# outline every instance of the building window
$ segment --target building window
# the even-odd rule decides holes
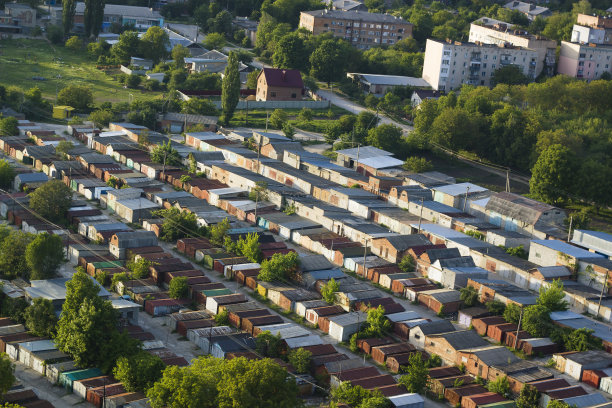
[[[441,73],[448,73],[448,69],[446,68],[442,68],[441,71]]]
[[[442,63],[442,65],[449,65],[449,60],[443,60]]]
[[[354,25],[352,26],[356,27],[360,27],[360,23],[354,23]]]
[[[291,96],[291,98],[295,98],[294,99],[297,97],[296,93],[292,93]]]
[[[451,54],[451,52],[449,51],[444,51],[443,55],[446,56],[450,56]]]
[[[276,92],[272,91],[271,93],[271,97],[276,97]]]
[[[496,68],[496,64],[492,64],[492,69],[495,69]]]
[[[328,24],[324,24],[324,26],[326,29],[329,25]]]

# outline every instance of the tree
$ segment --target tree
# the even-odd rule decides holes
[[[510,396],[510,385],[507,376],[502,376],[504,377],[499,377],[493,381],[492,381],[487,384],[487,388],[490,392],[494,392],[503,396],[507,398]]]
[[[558,311],[564,311],[568,309],[568,303],[564,300],[565,296],[564,287],[563,282],[559,279],[555,279],[553,282],[547,285],[540,285],[539,294],[537,300],[537,304],[546,308],[549,312]]]
[[[433,169],[433,164],[428,160],[422,157],[412,156],[407,158],[403,166],[404,169],[411,171],[415,173],[420,173],[429,171]]]
[[[567,351],[576,351],[599,350],[603,349],[602,341],[600,338],[593,336],[594,331],[590,329],[581,328],[574,330],[568,330],[563,339],[563,345]]]
[[[140,53],[146,58],[152,60],[154,65],[167,56],[167,50],[170,44],[169,36],[161,27],[155,26],[151,26],[144,35],[140,38]]]
[[[30,278],[35,280],[46,279],[53,277],[64,260],[64,245],[60,236],[46,233],[37,234],[37,235],[27,246],[25,254],[26,262],[31,272]]]
[[[169,293],[168,291],[170,297],[176,299],[182,299],[187,297],[188,292],[187,277],[176,277],[171,280],[169,287]]]
[[[213,244],[217,245],[221,245],[224,243],[227,232],[231,227],[228,218],[224,218],[221,222],[214,225],[210,228],[210,239]]]
[[[275,68],[305,70],[308,65],[308,53],[304,53],[305,45],[304,41],[298,33],[291,33],[281,38],[276,45],[272,58]]]
[[[411,393],[421,393],[425,387],[428,377],[428,368],[426,362],[422,360],[422,356],[421,353],[413,353],[409,358],[408,366],[404,367],[405,375],[400,376],[399,383],[402,385]]]
[[[563,401],[561,400],[553,400],[551,399],[548,403],[546,407],[547,408],[571,408],[571,406]]]
[[[226,42],[224,35],[220,33],[214,33],[214,32],[206,35],[205,39],[202,41],[205,47],[210,50],[221,50],[225,46]]]
[[[332,278],[322,286],[320,291],[321,295],[326,302],[331,305],[335,302],[335,294],[339,289],[339,284]]]
[[[255,69],[247,74],[246,88],[249,89],[256,89],[257,87],[257,80],[261,71],[262,70]]]
[[[170,366],[165,369],[162,378],[146,393],[153,408],[167,407],[172,408],[223,408],[240,407],[267,408],[275,406],[282,407],[296,407],[301,405],[298,396],[298,390],[294,379],[287,375],[286,370],[270,359],[254,360],[248,360],[242,357],[230,360],[224,360],[211,357],[200,357],[193,360],[191,366],[183,367]]]
[[[91,121],[99,128],[103,128],[107,127],[112,120],[114,120],[114,113],[109,110],[104,110],[100,109],[92,112],[87,119]]]
[[[222,86],[222,93],[221,98],[224,123],[229,124],[238,103],[240,94],[240,77],[238,69],[238,59],[235,52],[230,52],[227,65],[224,72],[224,76]]]
[[[402,129],[392,124],[383,124],[375,128],[369,130],[366,140],[368,144],[383,150],[396,152],[401,148],[403,140],[402,139]]]
[[[189,57],[191,54],[189,50],[181,44],[177,44],[177,45],[173,47],[171,54],[174,61],[174,64],[177,69],[185,69],[185,58]]]
[[[167,242],[174,242],[179,239],[187,237],[198,237],[204,232],[199,226],[197,222],[197,218],[195,214],[186,211],[182,211],[176,208],[168,208],[170,209],[165,209],[153,211],[152,215],[163,218],[163,221],[160,235],[160,239]]]
[[[381,304],[376,308],[370,308],[367,313],[366,321],[368,325],[367,331],[369,336],[381,337],[387,333],[391,330],[391,323],[385,315],[385,309]]]
[[[140,39],[136,31],[125,31],[120,35],[117,43],[112,46],[111,51],[111,55],[117,59],[119,63],[125,65],[129,65],[131,57],[138,54],[140,45]]]
[[[63,157],[67,155],[69,151],[73,149],[74,147],[73,143],[69,141],[65,140],[61,140],[58,144],[55,149],[56,153],[60,153]]]
[[[299,264],[299,255],[295,252],[290,252],[286,254],[275,253],[269,260],[264,260],[261,264],[261,269],[258,275],[258,279],[268,282],[279,280],[286,280],[296,271]]]
[[[532,170],[532,176],[530,180],[530,193],[539,199],[551,204],[555,204],[568,197],[569,192],[573,189],[576,171],[576,158],[574,153],[566,147],[555,143],[542,152]]]
[[[540,393],[535,387],[529,384],[524,385],[515,401],[516,408],[539,408]]]
[[[14,366],[6,353],[0,353],[0,397],[3,397],[6,392],[12,387],[15,381],[14,372]]]
[[[325,82],[330,86],[331,82],[339,80],[345,71],[345,69],[349,62],[346,47],[351,47],[347,44],[346,46],[342,44],[341,40],[334,40],[330,39],[324,41],[314,50],[310,56],[311,74],[318,79]]]
[[[313,119],[314,115],[314,113],[312,109],[304,107],[300,111],[298,115],[298,120],[301,122],[309,122]]]
[[[227,309],[223,309],[223,310],[216,314],[214,317],[215,324],[218,326],[226,326],[230,324],[229,317],[229,313]]]
[[[13,168],[6,159],[0,159],[0,188],[5,189],[9,189],[13,184],[15,176],[15,172]]]
[[[399,263],[398,266],[403,272],[414,272],[416,267],[415,261],[413,257],[411,255],[407,254],[402,257],[402,258]]]
[[[390,408],[393,406],[390,401],[383,397],[379,390],[376,389],[372,391],[365,389],[359,385],[354,386],[348,381],[344,381],[339,386],[332,390],[331,395],[332,401],[336,403],[343,403],[358,408]]]
[[[247,258],[252,262],[256,263],[261,262],[262,258],[262,253],[260,248],[259,239],[259,235],[255,233],[250,233],[244,238],[241,236],[237,243],[237,248],[242,255]]]
[[[33,335],[43,337],[52,337],[55,332],[55,327],[57,323],[54,306],[50,300],[41,298],[36,298],[30,306],[26,309],[24,314],[25,318],[26,326]]]
[[[505,304],[497,300],[492,300],[494,301],[489,301],[485,303],[485,307],[486,307],[488,311],[494,315],[502,315],[505,310]]]
[[[30,199],[29,205],[31,209],[43,217],[55,221],[62,221],[66,211],[70,208],[72,201],[72,192],[69,187],[59,180],[51,180],[42,185],[29,195]]]
[[[287,114],[284,110],[280,109],[275,109],[270,116],[269,121],[270,119],[270,124],[274,127],[278,129],[282,129],[282,128],[287,121]]]
[[[80,50],[82,47],[83,42],[82,41],[78,36],[71,36],[65,43],[65,47],[73,50],[76,51]]]
[[[541,305],[533,305],[525,308],[522,321],[522,328],[528,332],[534,337],[544,337],[548,336],[551,329],[552,323],[550,317],[550,311]]]
[[[504,319],[509,323],[511,323],[518,324],[520,319],[521,311],[521,307],[516,304],[512,303],[509,303],[506,307],[503,314]]]
[[[255,340],[256,348],[257,353],[267,357],[273,358],[280,357],[282,353],[283,343],[282,339],[280,338],[280,334],[274,335],[269,331],[264,331],[257,336]]]
[[[295,135],[295,128],[288,122],[284,124],[282,128],[283,134],[289,139],[293,139],[293,138]]]
[[[216,13],[214,17],[208,21],[208,32],[220,33],[228,36],[232,34],[232,16],[229,11],[225,10],[221,10],[220,12]]]
[[[125,79],[125,84],[128,88],[133,89],[137,88],[140,84],[142,80],[142,76],[135,74],[129,74]]]
[[[268,183],[265,181],[260,181],[256,182],[255,187],[252,188],[249,193],[249,199],[253,201],[258,202],[263,200],[264,201],[268,199],[267,190],[268,192]]]
[[[183,102],[182,111],[183,113],[203,115],[216,116],[218,113],[217,109],[213,103],[210,100],[197,98],[191,98],[190,100]]]
[[[73,107],[78,110],[83,111],[88,109],[93,102],[93,96],[90,88],[88,87],[76,85],[68,85],[59,92],[57,98],[57,103],[61,105],[65,105]]]
[[[74,17],[76,10],[76,0],[62,0],[62,12],[63,32],[66,34],[70,33],[73,23]]]
[[[460,289],[460,298],[466,306],[470,307],[473,306],[478,303],[478,292],[472,286],[468,286]]]
[[[178,151],[172,147],[170,139],[165,145],[163,142],[152,149],[150,155],[152,161],[156,163],[163,164],[170,166],[180,165],[182,164],[182,160],[178,153]]]
[[[0,118],[0,133],[4,136],[11,136],[19,134],[18,125],[18,120],[13,117]]]
[[[166,366],[162,360],[158,356],[142,351],[135,355],[126,357],[121,357],[117,360],[117,364],[113,370],[113,375],[118,381],[122,382],[127,392],[145,392],[151,388],[161,377]]]
[[[104,16],[105,0],[85,0],[84,24],[85,32],[86,37],[97,37],[102,27],[103,20]]]
[[[300,347],[300,348],[292,350],[288,353],[288,360],[290,364],[294,367],[297,373],[305,373],[309,372],[311,363],[311,358],[312,354],[311,352]]]
[[[66,297],[57,327],[55,342],[59,350],[71,355],[78,367],[97,366],[107,372],[113,368],[117,359],[123,355],[133,355],[139,350],[138,342],[132,339],[124,333],[120,335],[116,328],[117,315],[110,301],[106,301],[98,296],[100,288],[88,275],[78,270],[66,284]],[[95,354],[90,351],[97,350]]]
[[[30,271],[25,256],[27,247],[33,238],[32,234],[25,233],[19,230],[12,230],[2,241],[0,245],[0,276],[7,279],[12,279],[20,277],[28,280]]]
[[[140,257],[137,261],[127,261],[126,267],[132,272],[131,276],[135,279],[143,279],[149,276],[150,271],[150,267],[156,265],[156,263],[152,261],[145,258]]]
[[[491,81],[493,87],[498,84],[517,85],[521,85],[526,84],[529,82],[527,77],[523,73],[520,67],[516,65],[508,65],[501,67],[494,72]]]

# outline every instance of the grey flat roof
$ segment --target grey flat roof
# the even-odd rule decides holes
[[[382,150],[372,146],[363,146],[363,147],[339,150],[335,152],[340,155],[344,155],[352,159],[357,160],[358,157],[360,161],[364,159],[374,157],[388,156],[392,156],[393,153]]]
[[[430,86],[428,82],[421,78],[405,76],[391,75],[370,74],[360,73],[347,73],[347,77],[350,76],[355,76],[373,85],[403,86],[425,87],[429,88]]]
[[[37,280],[31,281],[31,287],[27,287],[24,289],[30,298],[42,298],[52,300],[65,300],[66,296],[66,283],[71,279],[67,278],[55,278],[57,279]],[[101,297],[109,297],[110,293],[103,287],[92,277],[89,278],[101,289],[97,294]]]
[[[321,10],[307,11],[302,13],[317,17],[323,17],[332,19],[347,20],[358,20],[366,22],[394,23],[401,24],[411,24],[400,17],[393,16],[393,15],[378,13],[371,13],[363,11],[353,11],[333,10],[323,9]]]

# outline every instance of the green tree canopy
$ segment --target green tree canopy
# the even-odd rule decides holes
[[[120,35],[117,43],[113,45],[111,49],[111,53],[118,61],[120,63],[124,65],[128,65],[132,56],[138,55],[140,46],[140,40],[136,31],[125,31]]]
[[[539,407],[540,393],[535,387],[529,384],[524,385],[519,394],[518,398],[515,399],[516,408],[535,408]]]
[[[64,245],[60,236],[46,233],[38,234],[28,245],[26,249],[25,256],[26,262],[31,272],[31,279],[48,279],[55,276],[57,271],[64,260]]]
[[[550,317],[550,311],[545,307],[541,305],[533,305],[525,308],[523,315],[522,328],[528,332],[534,337],[546,337],[550,332],[552,324]]]
[[[132,272],[131,274],[134,279],[143,279],[149,276],[150,272],[150,267],[157,264],[152,261],[141,257],[137,260],[133,261],[127,261],[126,267]]]
[[[30,273],[30,269],[26,260],[26,253],[28,245],[33,240],[33,235],[19,230],[12,230],[8,235],[4,235],[0,247],[0,274],[3,278],[10,279],[21,277],[25,279],[29,279]]]
[[[329,84],[333,81],[339,80],[345,71],[345,67],[349,64],[349,52],[346,47],[351,46],[339,40],[328,39],[323,41],[310,55],[311,73],[314,77]]]
[[[520,306],[517,305],[513,303],[509,303],[506,307],[503,314],[504,319],[509,323],[519,324],[518,323],[520,318],[521,310]]]
[[[562,200],[567,198],[569,193],[573,190],[577,167],[576,158],[573,152],[565,146],[556,144],[549,147],[541,153],[537,161],[532,170],[532,176],[530,180],[530,191],[532,195],[548,203],[555,204]]]
[[[187,278],[183,276],[173,278],[170,282],[169,289],[169,296],[175,299],[183,299],[187,297],[189,286],[188,288],[187,282]]]
[[[14,366],[6,353],[0,353],[0,397],[4,396],[4,395],[13,385],[15,381],[14,372]]]
[[[291,350],[288,354],[287,358],[289,362],[295,369],[297,373],[306,373],[310,371],[312,353],[311,352],[300,347],[301,348]]]
[[[258,275],[258,279],[269,282],[277,280],[288,280],[292,274],[296,271],[299,265],[299,255],[295,252],[290,252],[286,254],[275,253],[270,259],[264,260],[261,264],[261,269]]]
[[[172,147],[170,139],[166,144],[162,143],[154,147],[151,151],[150,156],[152,161],[156,163],[163,164],[165,163],[168,166],[181,165],[182,161],[179,155],[177,150]]]
[[[367,317],[366,320],[368,327],[367,331],[369,336],[381,337],[386,334],[391,330],[391,323],[385,315],[385,309],[381,304],[376,308],[370,308],[367,313]]]
[[[230,360],[223,360],[210,357],[200,357],[192,361],[191,366],[183,367],[170,366],[165,369],[162,377],[147,393],[153,408],[224,408],[241,407],[264,408],[274,407],[285,408],[298,407],[302,404],[298,397],[298,389],[292,377],[288,376],[286,370],[270,359],[254,360],[248,360],[242,357]]]
[[[0,159],[0,188],[5,189],[9,189],[12,187],[15,176],[15,172],[13,168],[6,159]],[[0,118],[0,122],[2,121]]]
[[[493,77],[491,81],[493,86],[499,84],[516,85],[520,85],[528,83],[528,79],[523,73],[520,67],[516,65],[507,65],[497,69],[493,74]]]
[[[93,95],[91,90],[89,87],[78,85],[69,85],[59,91],[57,98],[57,103],[60,105],[66,105],[71,106],[80,111],[86,111],[93,103]]]
[[[335,294],[339,289],[339,284],[332,278],[322,286],[320,291],[321,295],[326,302],[331,305],[335,302]]]
[[[206,35],[205,39],[203,41],[204,46],[208,49],[213,50],[221,50],[225,46],[226,42],[225,36],[223,34],[214,32]]]
[[[18,134],[18,120],[13,117],[3,117],[5,118],[0,117],[0,135],[5,136],[13,136]]]
[[[259,235],[255,233],[249,233],[244,239],[241,235],[237,243],[237,248],[239,252],[243,256],[247,258],[252,262],[261,262],[262,258],[262,252],[260,248],[259,239]]]
[[[402,258],[399,263],[398,266],[403,272],[411,272],[415,271],[416,265],[414,258],[411,255],[407,254],[402,257]]]
[[[288,69],[306,70],[308,65],[308,54],[304,52],[305,46],[305,42],[297,32],[282,37],[277,44],[272,58],[273,58],[274,67]]]
[[[229,124],[232,118],[240,96],[240,77],[238,67],[238,59],[235,52],[230,52],[227,65],[225,69],[222,85],[222,92],[221,99],[224,123]]]
[[[210,227],[210,239],[213,244],[218,245],[223,245],[224,243],[227,232],[231,228],[228,218],[224,218],[222,221]]]
[[[510,385],[507,376],[502,376],[504,377],[499,377],[493,381],[492,381],[487,384],[487,388],[490,392],[494,392],[503,396],[507,398],[510,397]]]
[[[163,218],[163,221],[160,235],[160,239],[167,242],[174,242],[179,239],[187,237],[199,237],[206,231],[198,225],[196,215],[186,211],[182,211],[176,208],[170,208],[153,211],[152,215]]]
[[[472,286],[468,286],[460,289],[460,298],[466,306],[470,307],[476,305],[478,302],[478,293]]]
[[[127,392],[146,392],[160,379],[166,366],[158,356],[142,351],[135,355],[126,357],[121,357],[117,360],[117,364],[113,370],[113,375],[118,381],[122,382]]]
[[[148,59],[152,60],[154,65],[167,56],[167,50],[170,44],[169,36],[161,27],[153,26],[148,28],[145,34],[141,37],[139,47],[141,55]]]
[[[568,303],[564,300],[565,296],[564,287],[563,282],[559,279],[555,279],[552,283],[545,285],[541,285],[539,291],[539,295],[537,299],[537,304],[542,306],[550,312],[557,311],[564,311],[568,309]]]
[[[280,336],[280,334],[274,335],[269,331],[264,331],[258,335],[255,339],[256,348],[257,353],[267,357],[274,358],[280,357],[283,351],[283,342]]]
[[[401,149],[403,143],[402,136],[402,129],[392,124],[382,124],[368,131],[368,135],[366,139],[368,144],[383,150],[396,152]]]
[[[413,393],[421,393],[426,386],[428,375],[428,370],[427,363],[422,358],[421,353],[413,353],[409,358],[409,363],[404,369],[406,374],[401,376],[399,380],[399,383],[406,387],[407,391]]]
[[[45,337],[52,337],[55,332],[55,327],[57,323],[57,320],[52,302],[50,300],[41,298],[36,298],[28,308],[26,309],[24,314],[26,325],[30,332],[36,336]]]
[[[41,216],[52,221],[63,221],[66,212],[70,207],[72,203],[72,192],[69,187],[59,180],[50,180],[38,188],[30,194],[30,208]]]

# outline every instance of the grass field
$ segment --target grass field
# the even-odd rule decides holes
[[[7,86],[16,86],[24,90],[37,86],[41,89],[44,97],[55,102],[56,93],[64,87],[70,84],[77,84],[86,86],[92,90],[95,104],[107,101],[112,102],[129,102],[131,93],[133,100],[158,98],[162,93],[131,89],[126,89],[108,74],[96,68],[95,61],[88,54],[86,50],[74,51],[66,48],[61,45],[52,45],[44,40],[10,39],[0,41],[0,85]],[[33,77],[42,77],[46,80],[34,80]]]

